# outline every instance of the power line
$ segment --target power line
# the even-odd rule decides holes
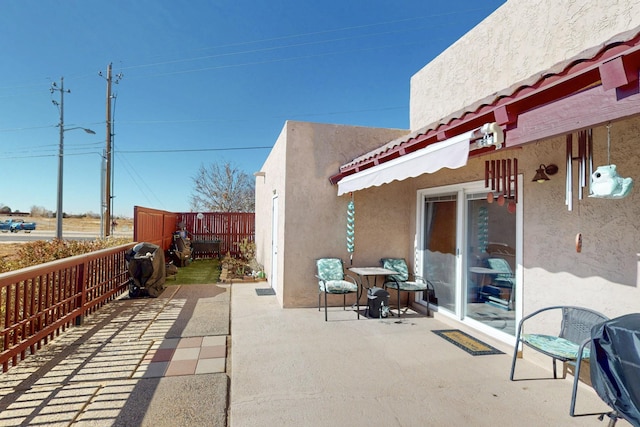
[[[359,113],[408,109],[408,106],[388,106],[390,107],[371,108],[365,109],[349,110],[333,111],[310,113],[312,112],[302,113],[293,113],[267,117],[253,116],[257,122],[266,118],[271,119],[290,119],[294,117],[302,117],[317,116],[334,115]],[[237,122],[246,123],[246,118],[228,119],[213,118],[211,119],[191,119],[169,120],[120,120],[119,124],[151,124],[155,125],[160,124],[175,124],[212,123],[224,123]]]
[[[415,17],[369,24],[365,24],[311,32],[262,39],[201,48],[194,52],[240,46],[298,38],[323,34],[335,33],[350,30],[368,28],[379,26],[396,24],[419,20],[429,20],[430,23],[429,28],[434,28],[433,19],[441,18],[446,16],[455,15],[485,10],[488,8],[476,8],[459,11]],[[270,50],[301,46],[307,44],[315,44],[346,40],[373,36],[397,32],[418,30],[425,27],[406,27],[401,30],[373,33],[335,39],[323,40],[299,44],[289,45],[279,47],[265,48],[265,50]],[[153,67],[173,63],[190,61],[210,58],[206,55],[205,57],[187,58],[170,61],[159,62],[122,67],[123,70],[136,68]],[[211,57],[258,52],[262,50],[250,50],[252,51],[239,52],[216,55]]]
[[[400,46],[421,45],[425,45],[423,40],[418,41],[382,46],[379,45],[368,48],[352,49],[340,51],[324,52],[326,53],[304,55],[286,58],[282,58],[234,64],[221,65],[169,72],[131,76],[131,78],[140,78],[159,77],[215,70],[248,66],[261,65],[281,62],[285,62],[303,59],[307,59],[337,55],[348,54],[356,52],[361,52],[377,50],[387,48],[395,48]]]
[[[137,171],[128,161],[125,156],[121,155],[119,151],[115,153],[121,163],[124,167],[125,172],[128,174],[132,181],[140,191],[140,192],[151,205],[154,202],[146,195],[150,193],[154,197],[161,207],[165,206],[162,200],[158,197],[156,195],[143,178]],[[140,186],[139,181],[148,189],[146,191]],[[135,177],[133,176],[135,173]]]
[[[151,150],[120,150],[114,151],[115,153],[128,154],[141,154],[164,153],[202,152],[225,151],[240,151],[253,150],[270,149],[274,146],[253,146],[249,147],[233,147],[211,148],[199,148],[187,149],[183,148],[177,149]],[[38,158],[59,156],[53,152],[49,154],[44,154],[42,153],[30,155],[5,155],[10,153],[3,153],[0,157],[1,160],[8,159]],[[91,155],[96,154],[100,155],[98,152],[92,151],[76,153],[67,153],[65,150],[65,155]],[[96,143],[96,145],[101,144],[103,143]]]
[[[431,28],[438,24],[437,20],[447,16],[459,15],[487,10],[488,9],[487,8],[477,8],[437,14],[426,15],[382,22],[344,27],[333,29],[302,33],[256,40],[207,47],[191,51],[196,52],[208,50],[241,46],[299,38],[317,35],[334,33],[353,30],[403,23],[420,20],[428,20]],[[307,44],[315,44],[369,37],[395,32],[419,30],[421,28],[408,26],[400,30],[391,31],[358,35],[336,39],[323,40],[312,42],[277,47],[265,48],[265,50],[284,49],[284,48],[301,46]],[[169,61],[160,61],[152,63],[133,65],[126,67],[119,67],[123,70],[129,70],[140,68],[153,67],[166,64],[191,61],[202,59],[206,59],[208,57],[197,57],[195,58],[186,58]],[[27,87],[33,87],[39,84],[30,83],[22,83],[11,86],[1,86],[0,90],[4,90]],[[79,79],[85,78],[95,75],[91,73],[84,73],[70,76]],[[228,53],[223,55],[236,55],[246,53],[253,53],[261,51],[261,49],[242,52]],[[258,65],[266,62],[254,62],[252,63],[240,64],[234,66]],[[303,56],[303,57],[284,59],[288,60],[308,58],[313,56]],[[183,72],[194,72],[199,70],[188,70]],[[214,68],[206,68],[201,70],[216,69]],[[389,47],[395,47],[399,45],[390,45]],[[352,53],[353,51],[343,52],[345,53]],[[380,46],[374,48],[385,48]],[[213,57],[222,55],[215,55]]]
[[[208,148],[186,149],[183,148],[179,149],[153,150],[119,150],[118,153],[128,154],[153,153],[171,153],[194,152],[200,152],[223,151],[238,151],[249,150],[272,149],[274,146],[254,146],[252,147],[238,147],[216,148]]]

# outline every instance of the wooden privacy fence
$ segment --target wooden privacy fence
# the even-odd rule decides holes
[[[162,247],[166,251],[170,249],[174,234],[182,231],[190,238],[195,250],[193,254],[194,258],[209,258],[219,256],[224,256],[227,252],[236,257],[240,254],[237,243],[246,239],[250,242],[255,241],[255,213],[248,213],[230,212],[176,213],[137,206],[134,209],[134,241],[152,243]]]
[[[9,362],[13,366],[26,357],[27,349],[32,354],[71,325],[81,323],[84,316],[93,312],[128,288],[128,271],[125,258],[125,252],[134,245],[130,243],[116,247],[67,258],[10,272],[0,274],[0,362],[4,373],[9,369]]]
[[[134,206],[134,235],[133,240],[136,242],[148,242],[160,246],[165,251],[169,249],[173,240],[173,235],[177,229],[177,222],[178,214],[166,211],[143,207]]]
[[[206,258],[214,256],[223,256],[228,253],[235,257],[240,254],[237,243],[247,239],[250,243],[255,240],[255,213],[223,212],[213,212],[195,213],[178,213],[178,228],[184,230],[194,246],[196,258]]]

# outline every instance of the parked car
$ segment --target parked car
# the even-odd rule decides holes
[[[36,222],[26,222],[21,219],[8,219],[0,222],[0,231],[5,232],[9,231],[14,232],[24,231],[28,233],[36,229]]]
[[[2,220],[4,221],[0,221],[0,231],[5,232],[10,231],[11,227],[11,220]]]

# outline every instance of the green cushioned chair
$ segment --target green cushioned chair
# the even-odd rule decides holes
[[[400,292],[423,292],[429,289],[434,289],[432,284],[420,276],[413,276],[414,280],[410,280],[411,276],[406,261],[402,258],[382,258],[381,261],[382,267],[399,273],[395,275],[387,276],[384,285],[385,288],[395,289],[397,291],[398,305],[398,318],[401,314],[400,305]],[[429,316],[429,308],[427,304],[427,316]]]
[[[509,293],[509,298],[508,309],[513,311],[515,300],[515,277],[509,264],[504,258],[497,258],[493,257],[486,260],[488,267],[493,270],[500,272],[495,274],[493,278],[492,284],[500,288],[508,289]]]
[[[510,380],[514,381],[515,368],[520,344],[523,344],[522,349],[526,346],[552,358],[553,364],[553,378],[557,378],[556,360],[578,366],[574,374],[573,391],[570,408],[570,415],[574,415],[575,400],[579,378],[579,368],[581,360],[588,360],[591,352],[586,344],[591,340],[591,328],[610,319],[597,311],[586,308],[573,306],[551,306],[536,311],[524,317],[519,323],[517,331],[510,375]],[[559,311],[561,315],[560,320],[560,332],[556,335],[533,333],[524,333],[525,323],[532,324],[531,320],[536,318],[540,319],[546,314],[554,311]],[[566,376],[563,368],[563,378]]]
[[[343,261],[339,258],[321,258],[316,261],[318,283],[319,287],[318,300],[318,308],[320,312],[320,306],[321,294],[324,294],[325,320],[327,322],[327,294],[343,294],[343,309],[346,309],[346,294],[353,293],[358,293],[358,285],[355,279],[351,276],[345,275]],[[357,310],[358,320],[359,318],[359,303],[356,298]]]

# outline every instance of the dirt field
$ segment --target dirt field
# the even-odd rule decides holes
[[[86,218],[63,218],[63,230],[72,231],[93,232],[100,233],[100,219]],[[24,217],[25,222],[36,222],[36,230],[56,230],[57,223],[55,218],[36,218]],[[14,254],[22,243],[0,243],[0,258]],[[117,230],[126,231],[132,230],[133,226],[133,219],[118,219]],[[0,216],[0,220],[9,219],[13,217]]]
[[[71,231],[91,231],[100,232],[100,218],[63,218],[63,229]],[[56,218],[36,218],[24,217],[25,222],[35,222],[37,226],[37,230],[56,230],[57,222]],[[131,230],[133,226],[133,219],[119,219],[118,221],[117,229],[122,230]],[[11,217],[6,217],[0,216],[0,220],[8,219]]]

